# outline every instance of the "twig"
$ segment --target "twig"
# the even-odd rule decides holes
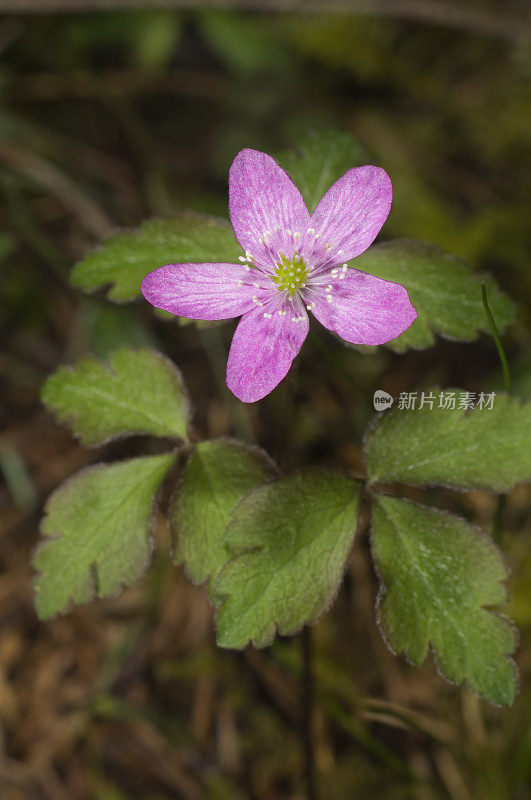
[[[530,35],[531,25],[529,18],[517,18],[513,15],[509,18],[505,15],[453,0],[156,0],[150,4],[154,7],[194,10],[205,8],[270,12],[300,12],[306,14],[370,15],[385,16],[409,20],[425,24],[433,24],[479,34],[512,40],[518,40]],[[144,7],[149,4],[144,0],[0,0],[0,12],[41,13],[100,11]]]
[[[57,168],[50,163],[34,153],[10,142],[0,139],[0,158],[9,166],[45,188],[62,202],[68,210],[76,214],[84,228],[98,239],[104,238],[110,234],[114,227],[102,210],[88,197],[65,175]]]

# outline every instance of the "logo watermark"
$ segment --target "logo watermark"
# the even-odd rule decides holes
[[[470,410],[476,408],[480,410],[492,410],[497,393],[443,391],[437,392],[426,392],[400,392],[396,406],[398,410],[419,410],[425,408],[431,410],[435,408],[447,410]],[[384,390],[376,390],[373,399],[374,408],[378,411],[382,411],[393,406],[394,398]]]
[[[376,390],[373,399],[373,403],[375,410],[380,411],[384,410],[391,407],[393,405],[394,399],[391,395],[386,392],[382,390]]]

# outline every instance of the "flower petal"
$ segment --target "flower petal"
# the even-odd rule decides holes
[[[363,166],[350,170],[332,185],[320,201],[311,218],[310,225],[318,237],[312,252],[311,263],[317,269],[327,266],[333,266],[349,260],[364,252],[374,240],[388,216],[392,202],[392,186],[391,181],[385,170],[375,166]]]
[[[328,273],[322,276],[322,284],[318,286],[314,284],[305,291],[304,297],[319,322],[348,342],[366,345],[380,345],[395,338],[405,331],[416,319],[417,313],[410,300],[407,291],[402,285],[375,277],[355,269],[349,269],[344,272],[339,270],[339,275],[344,274],[344,278],[333,276]]]
[[[141,290],[145,298],[154,306],[165,310],[173,314],[193,319],[210,320],[220,320],[239,316],[254,307],[253,296],[261,296],[271,280],[258,271],[241,265],[221,263],[183,263],[163,266],[149,273],[142,282]]]
[[[235,332],[230,349],[227,366],[227,386],[237,398],[246,403],[256,402],[271,392],[287,374],[294,359],[298,353],[309,330],[308,316],[299,297],[285,303],[280,295],[267,302],[262,308],[256,308],[243,316]]]
[[[310,216],[301,194],[288,174],[268,155],[257,150],[245,149],[237,154],[230,169],[229,178],[229,213],[236,237],[244,250],[251,252],[257,265],[269,271],[277,261],[280,251],[288,258],[292,258],[303,234],[309,226]]]

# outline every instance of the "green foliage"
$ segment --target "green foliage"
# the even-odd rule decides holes
[[[140,66],[148,70],[161,70],[168,66],[174,51],[181,38],[183,26],[183,18],[171,9],[142,9],[136,11],[138,22],[138,31],[134,43],[137,59]]]
[[[234,73],[251,74],[268,70],[268,76],[273,72],[284,72],[292,66],[290,55],[263,18],[258,26],[255,17],[214,10],[208,10],[199,15],[197,19],[204,36],[212,48]]]
[[[35,582],[36,608],[40,618],[46,618],[67,610],[71,602],[77,604],[85,603],[95,596],[100,597],[112,595],[123,586],[130,586],[140,577],[148,563],[151,547],[151,520],[155,495],[161,482],[174,460],[173,453],[159,456],[142,457],[111,465],[99,465],[83,470],[57,489],[47,501],[40,532],[50,540],[40,545],[34,556],[34,565],[39,573]]]
[[[370,481],[393,481],[416,484],[440,484],[463,489],[485,489],[501,492],[510,490],[519,483],[531,480],[531,403],[523,404],[502,393],[495,396],[492,409],[476,407],[469,411],[438,408],[438,390],[432,390],[435,398],[433,410],[426,406],[421,409],[409,410],[395,408],[383,414],[367,437],[365,447]]]
[[[481,282],[484,277],[474,273],[466,263],[439,248],[424,243],[402,240],[394,240],[370,248],[356,259],[350,262],[351,266],[384,279],[405,285],[418,316],[412,326],[399,337],[387,345],[398,351],[404,351],[407,347],[424,348],[434,344],[434,333],[449,338],[467,341],[475,339],[481,331],[490,332],[481,297]],[[514,319],[514,307],[511,301],[500,291],[492,277],[486,277],[489,302],[500,331]]]
[[[379,616],[385,637],[393,649],[404,654],[417,666],[425,659],[430,643],[434,650],[439,668],[448,679],[456,683],[465,683],[474,691],[494,703],[508,705],[513,702],[516,688],[515,666],[509,656],[516,647],[515,632],[511,622],[484,607],[506,602],[506,592],[501,582],[507,578],[507,571],[500,553],[490,539],[460,518],[395,498],[380,496],[374,501],[373,518],[373,552],[382,582],[379,610]]]
[[[236,508],[226,534],[227,546],[237,557],[228,563],[221,572],[214,586],[216,597],[221,603],[217,616],[218,642],[222,647],[243,648],[250,640],[256,647],[263,647],[271,642],[277,630],[282,635],[293,634],[305,624],[315,621],[329,606],[337,592],[356,530],[359,501],[359,485],[349,478],[331,473],[308,472],[293,475],[251,490]]]
[[[276,473],[275,467],[266,454],[258,448],[247,446],[235,440],[203,441],[197,445],[185,468],[180,488],[174,503],[171,515],[171,527],[176,562],[183,562],[190,577],[195,583],[201,583],[215,574],[232,557],[224,541],[224,533],[234,508],[249,490],[271,479]]]
[[[56,415],[59,420],[70,424],[74,432],[84,444],[95,445],[120,436],[143,433],[158,436],[185,438],[189,414],[188,401],[179,372],[173,364],[157,352],[146,349],[133,350],[124,348],[112,352],[108,366],[91,357],[81,360],[73,367],[62,367],[47,380],[42,389],[42,400]]]
[[[171,263],[200,262],[218,262],[237,263],[242,251],[235,238],[231,227],[224,219],[195,214],[184,214],[173,219],[151,220],[145,223],[136,232],[120,232],[105,242],[76,265],[70,278],[73,285],[86,291],[92,291],[108,285],[108,299],[120,302],[132,300],[139,295],[142,280],[151,271],[161,266]]]
[[[3,262],[11,252],[14,246],[14,242],[11,236],[7,234],[3,233],[0,236],[0,262]]]
[[[335,181],[351,168],[367,163],[367,154],[357,138],[350,133],[331,129],[322,129],[313,133],[307,134],[298,141],[296,149],[282,152],[277,155],[277,161],[290,175],[297,185],[303,196],[310,212],[314,210],[322,196]]]

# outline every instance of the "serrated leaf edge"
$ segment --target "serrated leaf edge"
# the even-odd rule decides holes
[[[115,353],[126,351],[132,353],[149,353],[168,366],[174,374],[183,397],[184,415],[187,429],[189,427],[192,416],[192,407],[189,393],[179,368],[170,358],[156,350],[145,347],[136,348],[121,347],[109,353],[106,359],[100,359],[91,353],[81,358],[74,364],[68,364],[60,365],[56,371],[49,376],[43,384],[40,391],[40,399],[43,404],[53,415],[60,426],[68,428],[72,436],[88,449],[101,447],[113,441],[121,440],[133,436],[151,436],[155,438],[166,438],[186,443],[188,440],[186,434],[181,437],[174,434],[157,434],[144,430],[127,431],[96,440],[84,438],[83,433],[73,430],[73,425],[80,417],[76,414],[60,417],[56,406],[44,400],[43,394],[49,380],[61,372],[71,375],[75,374],[77,368],[80,363],[89,361],[103,367],[111,375],[117,375],[111,364],[111,360]]]
[[[47,497],[43,509],[43,514],[39,523],[40,541],[32,548],[30,561],[35,574],[31,582],[35,598],[38,594],[36,587],[38,576],[45,574],[34,566],[34,561],[38,552],[50,542],[61,539],[63,534],[59,533],[55,536],[49,536],[42,533],[41,528],[42,523],[49,513],[49,507],[55,495],[85,474],[93,470],[142,460],[153,456],[141,456],[113,462],[98,462],[87,466],[70,476],[56,487]],[[95,564],[90,565],[90,572],[92,588],[92,595],[88,603],[98,600],[117,598],[126,589],[131,588],[142,580],[150,566],[154,549],[154,537],[153,528],[161,487],[175,463],[178,452],[177,448],[173,453],[174,457],[154,494],[148,527],[149,535],[147,544],[148,548],[145,565],[134,584],[127,584],[121,583],[113,594],[98,595],[97,590],[97,582],[93,572],[96,568]],[[42,621],[65,616],[77,608],[83,607],[86,603],[76,604],[70,596],[67,606],[49,616],[38,618]],[[171,455],[173,451],[159,454],[160,455]]]
[[[373,527],[372,504],[378,498],[373,496],[371,504],[371,513],[369,537],[372,564],[379,584],[375,604],[375,616],[378,629],[384,642],[392,654],[403,659],[413,667],[418,667],[425,663],[427,659],[431,654],[438,675],[451,685],[459,687],[463,686],[475,696],[481,699],[486,699],[492,706],[502,708],[506,706],[486,698],[474,689],[467,680],[460,684],[452,680],[442,671],[437,654],[429,637],[427,648],[421,662],[416,663],[411,659],[406,651],[397,651],[391,642],[381,619],[381,609],[383,601],[389,590],[382,577],[374,551],[373,540]],[[506,560],[505,555],[490,536],[480,528],[462,517],[440,508],[411,501],[407,498],[392,495],[393,499],[397,499],[409,504],[438,514],[442,517],[455,519],[473,529],[479,536],[500,557],[506,572],[506,577],[498,582],[504,587],[506,593],[505,602],[509,601],[507,583],[511,574],[511,570]],[[519,644],[519,631],[512,619],[505,614],[496,610],[496,607],[481,604],[480,608],[507,622],[512,631],[514,639],[514,649],[509,653],[502,654],[503,658],[511,665],[515,683],[515,691],[512,706],[519,691],[520,681],[518,668],[515,660],[512,656]],[[381,505],[381,510],[389,517]]]

